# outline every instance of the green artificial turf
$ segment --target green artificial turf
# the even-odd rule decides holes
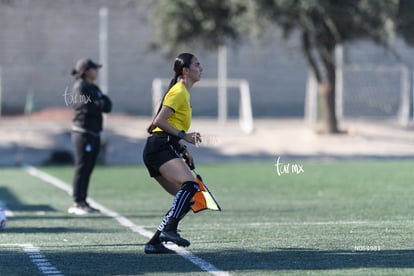
[[[414,271],[414,189],[413,162],[382,161],[350,162],[302,162],[291,161],[288,173],[279,175],[273,162],[247,163],[227,163],[212,165],[200,165],[198,170],[222,207],[222,212],[204,211],[197,214],[189,214],[180,225],[181,235],[191,240],[190,252],[222,270],[234,275],[272,275],[289,273],[299,275],[412,275]],[[44,275],[21,248],[21,244],[32,244],[40,249],[49,263],[65,275],[207,275],[201,268],[178,255],[151,256],[142,253],[146,238],[121,225],[113,219],[102,214],[79,217],[68,215],[67,210],[71,203],[71,198],[67,193],[31,175],[19,168],[2,168],[0,172],[0,199],[16,215],[9,218],[5,229],[0,230],[0,259],[1,275]],[[173,198],[149,177],[145,168],[136,166],[113,167],[101,166],[96,168],[92,178],[89,194],[93,199],[108,208],[115,211],[148,230],[155,231],[165,212],[170,208]],[[72,167],[41,167],[40,169],[70,184],[73,172]],[[304,169],[299,174],[291,168],[297,163]]]

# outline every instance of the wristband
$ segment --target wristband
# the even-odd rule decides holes
[[[184,139],[186,133],[184,133],[186,132],[182,130],[178,133],[178,137],[181,139]]]

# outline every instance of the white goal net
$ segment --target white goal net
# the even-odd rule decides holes
[[[344,65],[339,62],[336,69],[336,113],[338,120],[359,118],[386,119],[397,120],[403,127],[409,123],[411,116],[410,76],[408,67],[404,65]],[[316,81],[313,75],[309,72],[307,85],[305,115],[308,122],[315,123],[319,120],[321,116],[320,103],[321,99],[317,92],[317,88]]]
[[[408,123],[409,119],[410,100],[409,93],[409,80],[408,69],[404,66],[345,66],[343,76],[343,92],[341,96],[338,100],[342,102],[342,112],[341,116],[348,118],[357,117],[392,117],[397,118],[400,123],[404,124]]]

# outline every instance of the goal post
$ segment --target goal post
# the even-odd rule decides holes
[[[227,79],[225,83],[226,88],[234,88],[239,89],[240,96],[239,107],[239,121],[240,127],[244,133],[251,134],[254,130],[254,126],[252,109],[250,89],[249,82],[245,79]],[[167,79],[157,78],[152,81],[152,108],[153,116],[155,116],[160,103],[162,99],[163,91],[168,85],[170,81]],[[218,79],[203,79],[197,83],[197,87],[204,88],[217,88],[224,83],[220,83]],[[227,104],[227,95],[226,95],[225,99],[218,94],[218,104],[219,108],[225,109],[223,114],[227,114],[227,105],[222,104],[223,99]],[[218,116],[218,121],[223,123],[223,118],[220,116]],[[223,110],[219,113],[222,114]]]

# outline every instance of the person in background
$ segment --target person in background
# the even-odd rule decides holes
[[[87,196],[90,179],[92,173],[99,153],[101,143],[100,134],[103,128],[103,118],[102,113],[109,113],[112,108],[112,103],[108,96],[104,95],[100,89],[95,83],[98,76],[98,72],[102,65],[96,63],[89,59],[84,58],[77,61],[75,67],[72,71],[72,74],[75,78],[71,96],[71,103],[74,113],[72,129],[72,141],[74,146],[75,170],[73,180],[73,193],[74,203],[68,210],[69,214],[82,215],[99,212],[99,210],[90,206],[86,200]]]

